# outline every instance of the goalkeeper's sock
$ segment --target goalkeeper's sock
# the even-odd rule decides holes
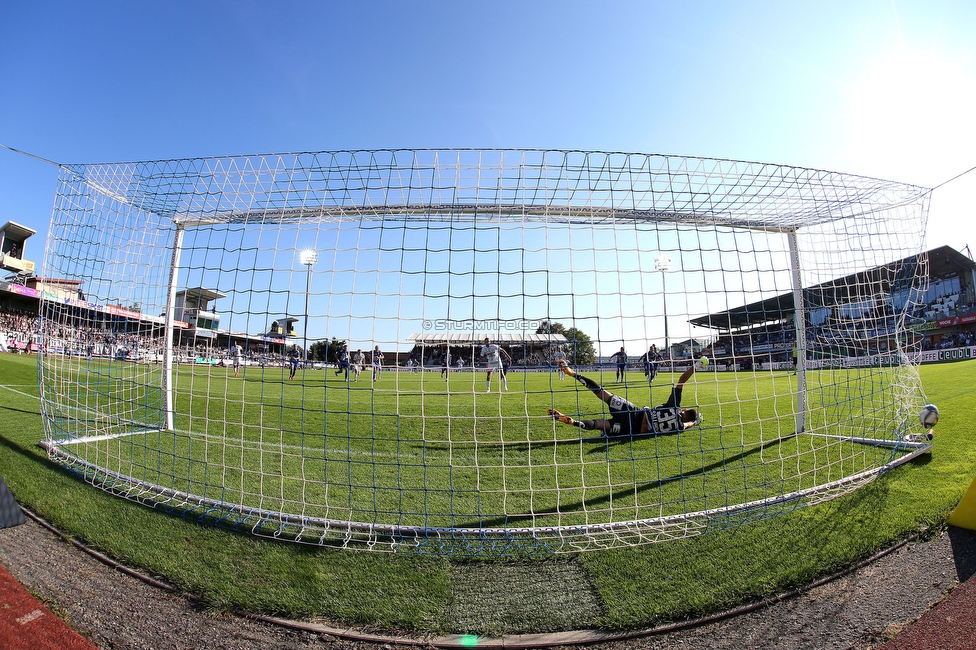
[[[603,390],[602,387],[592,380],[582,375],[577,374],[573,377],[587,388],[593,392],[599,392]]]

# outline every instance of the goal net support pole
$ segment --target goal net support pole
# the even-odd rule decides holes
[[[172,431],[175,427],[174,387],[173,373],[175,342],[175,319],[177,286],[179,265],[185,229],[180,223],[176,223],[166,291],[166,305],[164,329],[165,335],[162,364],[163,368],[162,376],[163,404],[166,430]]]
[[[796,229],[787,232],[792,280],[794,308],[794,324],[796,336],[796,365],[795,370],[797,377],[797,403],[795,432],[800,435],[805,429],[806,401],[807,397],[806,364],[806,315],[803,291],[801,263]]]

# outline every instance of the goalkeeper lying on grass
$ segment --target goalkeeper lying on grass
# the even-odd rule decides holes
[[[699,424],[702,419],[695,409],[681,409],[680,404],[683,385],[695,372],[694,364],[682,374],[673,388],[670,398],[661,406],[640,408],[622,398],[607,391],[590,379],[577,373],[562,361],[559,366],[563,372],[581,383],[609,406],[611,419],[585,420],[575,420],[554,409],[547,411],[553,418],[565,424],[578,427],[584,430],[599,430],[602,436],[658,435],[675,433]],[[706,357],[702,357],[701,362],[704,368],[708,362]]]

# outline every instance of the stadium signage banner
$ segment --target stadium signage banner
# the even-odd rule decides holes
[[[115,305],[106,305],[103,310],[110,314],[134,320],[145,320],[158,322],[162,322],[162,319],[150,316],[144,317],[141,313]]]
[[[901,357],[897,355],[881,355],[874,357],[876,365],[883,367],[888,366],[898,366],[904,360],[908,357]]]
[[[882,355],[874,355],[876,356],[853,357],[833,358],[829,359],[811,360],[807,360],[806,367],[810,369],[835,368],[847,368],[866,367],[880,365],[880,359]],[[886,359],[889,355],[883,355]]]
[[[895,366],[900,365],[910,359],[916,363],[929,363],[970,359],[976,358],[976,347],[963,347],[940,350],[929,350],[918,353],[901,355],[893,354],[874,355],[867,357],[849,357],[829,359],[811,360],[807,362],[807,369],[834,368],[847,368],[871,366]]]
[[[859,357],[848,357],[808,360],[806,364],[807,369],[842,368],[871,367],[888,367],[906,365],[913,356],[916,363],[920,360],[917,355],[901,354],[892,354],[888,353]]]
[[[941,350],[930,350],[922,353],[922,362],[948,361],[968,359],[976,358],[976,347],[965,347],[961,348],[956,348]]]
[[[939,350],[929,350],[917,353],[890,353],[859,357],[845,357],[818,359],[811,359],[806,362],[806,369],[811,370],[834,368],[883,367],[893,367],[903,365],[910,362],[915,363],[931,363],[971,359],[976,358],[976,346]],[[779,362],[774,364],[764,363],[760,365],[764,369],[792,369],[792,363]],[[729,364],[731,369],[734,364]]]
[[[0,281],[0,290],[28,297],[36,298],[40,298],[40,292],[32,288],[27,287],[23,285],[13,284],[4,281]]]
[[[101,305],[75,298],[60,296],[22,285],[14,284],[4,281],[0,281],[0,290],[27,297],[38,299],[42,298],[50,302],[67,305],[102,313],[106,313],[128,319],[163,325],[166,320],[160,316],[153,316],[114,305]],[[178,320],[173,323],[174,327],[185,329],[189,327],[188,323]]]
[[[976,322],[976,314],[969,314],[964,316],[960,316],[944,319],[937,320],[937,327],[948,327],[965,324],[968,324]]]

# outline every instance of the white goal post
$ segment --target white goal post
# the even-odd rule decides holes
[[[737,525],[844,494],[932,447],[916,440],[922,393],[916,365],[920,339],[913,327],[928,280],[922,246],[930,192],[927,188],[860,176],[772,164],[675,156],[577,151],[434,149],[295,153],[62,166],[44,265],[46,276],[80,281],[80,293],[44,294],[40,306],[42,406],[48,455],[103,490],[214,524],[305,543],[457,555],[556,553],[650,543]],[[676,434],[608,436],[555,420],[552,411],[589,424],[620,417],[599,396],[607,390],[638,408],[664,405],[680,376],[690,376],[678,398],[702,417]],[[562,359],[589,383],[574,380],[557,368]]]

